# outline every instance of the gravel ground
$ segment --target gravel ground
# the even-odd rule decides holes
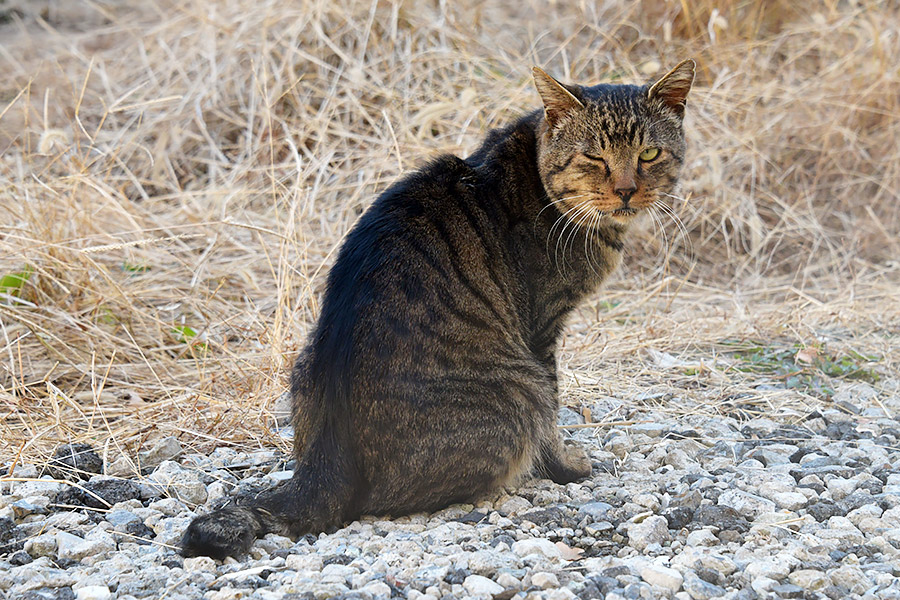
[[[140,456],[146,476],[133,480],[109,475],[126,472],[124,462],[105,465],[88,446],[64,446],[48,465],[19,465],[0,491],[0,597],[12,599],[237,599],[404,598],[426,600],[445,598],[609,599],[900,598],[900,424],[871,387],[857,383],[839,401],[795,423],[641,412],[633,413],[630,426],[575,429],[574,437],[590,447],[595,471],[590,481],[562,486],[538,479],[474,505],[456,505],[434,514],[421,514],[390,520],[365,518],[335,532],[294,540],[272,535],[258,541],[244,561],[181,558],[174,548],[188,522],[235,490],[271,485],[291,474],[288,458],[270,451],[245,453],[220,448],[209,456],[185,454],[175,438],[163,439]],[[571,409],[562,409],[561,424],[577,424],[583,417]],[[75,486],[52,479],[79,480],[74,465],[84,478]]]

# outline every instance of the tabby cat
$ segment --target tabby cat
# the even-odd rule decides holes
[[[536,67],[532,73],[544,107],[491,134],[470,157],[442,156],[388,188],[370,207],[347,236],[329,276],[320,318],[291,375],[297,467],[292,479],[253,497],[237,497],[232,504],[193,520],[181,541],[183,555],[237,556],[246,552],[256,537],[271,531],[291,536],[325,530],[365,514],[394,515],[433,510],[473,499],[536,474],[563,484],[590,476],[592,465],[584,449],[564,443],[556,426],[558,399],[555,348],[566,317],[619,263],[627,230],[635,217],[673,191],[684,157],[683,115],[695,64],[688,59],[651,85],[563,85]]]

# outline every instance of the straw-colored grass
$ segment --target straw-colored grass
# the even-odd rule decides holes
[[[61,441],[85,441],[127,456],[164,434],[200,451],[219,444],[286,446],[268,427],[272,402],[285,390],[287,370],[316,314],[326,271],[343,236],[374,197],[399,175],[441,152],[468,153],[487,131],[538,105],[528,76],[533,63],[564,80],[643,82],[689,55],[700,64],[687,120],[690,150],[681,198],[671,203],[684,225],[648,223],[632,242],[622,274],[575,317],[561,354],[566,402],[576,406],[614,396],[627,412],[650,405],[677,414],[724,414],[735,398],[761,413],[801,414],[829,396],[802,389],[760,391],[770,376],[732,368],[735,342],[860,354],[884,398],[896,393],[900,214],[900,4],[888,2],[748,2],[740,0],[524,3],[357,1],[7,0],[0,9],[0,276],[31,273],[21,288],[0,284],[0,458],[38,459]]]

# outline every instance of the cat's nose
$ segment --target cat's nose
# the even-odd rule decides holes
[[[615,187],[614,191],[620,198],[622,200],[623,204],[627,206],[631,198],[637,190],[636,186],[632,185],[628,187]]]

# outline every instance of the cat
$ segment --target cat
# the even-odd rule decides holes
[[[532,75],[544,107],[491,134],[469,158],[444,155],[389,187],[365,212],[347,236],[329,274],[320,317],[293,370],[291,384],[297,465],[293,478],[268,491],[234,499],[233,504],[194,519],[182,538],[182,554],[218,558],[245,554],[256,538],[270,531],[293,537],[334,527],[365,514],[398,515],[441,509],[454,503],[473,500],[535,474],[563,484],[589,477],[592,465],[584,449],[563,441],[555,423],[559,407],[555,350],[566,316],[613,271],[620,261],[626,232],[635,218],[674,190],[684,158],[683,116],[696,65],[686,59],[652,85],[563,85],[535,66]]]

